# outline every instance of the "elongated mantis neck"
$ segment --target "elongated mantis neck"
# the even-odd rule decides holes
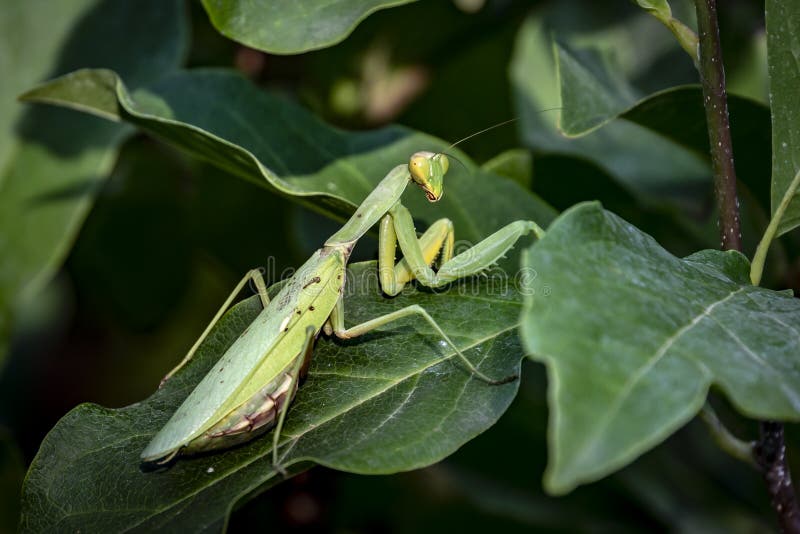
[[[325,242],[324,246],[331,247],[352,246],[359,239],[385,215],[400,199],[406,187],[410,181],[410,175],[407,163],[394,167],[359,206],[353,216],[333,235]]]

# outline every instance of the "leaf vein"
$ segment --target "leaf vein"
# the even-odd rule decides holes
[[[745,289],[746,286],[742,286],[721,299],[714,302],[706,307],[703,311],[665,340],[662,344],[654,353],[626,382],[617,397],[604,416],[596,426],[592,436],[583,448],[581,453],[576,459],[576,463],[582,461],[596,445],[635,387],[667,353],[679,339],[694,328],[699,322],[708,317],[716,307],[726,302]]]

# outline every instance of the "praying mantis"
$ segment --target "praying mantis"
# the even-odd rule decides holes
[[[414,153],[408,162],[392,169],[358,207],[352,217],[308,259],[270,300],[261,271],[251,270],[240,281],[183,360],[164,378],[165,382],[191,360],[200,345],[246,284],[253,282],[263,305],[263,310],[225,352],[141,453],[141,460],[146,463],[166,464],[178,455],[227,448],[249,440],[274,427],[272,454],[273,466],[279,472],[278,447],[281,430],[290,404],[297,390],[302,367],[309,361],[315,340],[322,333],[342,339],[355,338],[401,318],[416,316],[426,321],[452,350],[454,355],[473,376],[489,385],[501,385],[517,379],[516,375],[495,379],[484,374],[473,365],[423,307],[411,305],[351,327],[346,327],[343,297],[348,259],[357,241],[375,225],[379,225],[378,279],[383,293],[395,296],[412,280],[431,288],[441,287],[461,278],[479,273],[496,262],[523,236],[532,232],[539,238],[545,233],[534,221],[519,220],[508,224],[469,249],[454,256],[454,228],[450,219],[438,219],[418,238],[410,211],[399,201],[408,184],[413,182],[422,189],[428,201],[437,203],[444,193],[443,180],[450,164],[446,154],[423,151]],[[404,257],[396,263],[396,250],[399,245]],[[431,269],[438,257],[438,270]]]

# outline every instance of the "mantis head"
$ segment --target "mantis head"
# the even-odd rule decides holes
[[[446,155],[440,153],[436,153],[425,151],[420,151],[411,156],[408,167],[413,181],[422,188],[430,202],[436,202],[443,196],[443,178],[449,167],[449,161]]]

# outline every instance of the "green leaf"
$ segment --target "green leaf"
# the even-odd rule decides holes
[[[567,136],[585,135],[613,119],[616,115],[634,102],[637,97],[634,90],[623,77],[614,75],[616,69],[604,68],[608,62],[614,62],[613,54],[600,55],[599,51],[584,51],[584,56],[588,55],[593,59],[581,61],[560,44],[554,42],[560,86],[562,106],[560,129]]]
[[[0,347],[12,329],[13,309],[36,294],[50,278],[66,256],[102,182],[114,163],[117,148],[128,129],[89,117],[82,117],[66,111],[32,108],[16,102],[16,96],[37,82],[88,64],[118,68],[135,88],[172,69],[183,58],[186,36],[183,3],[177,0],[150,0],[133,4],[95,1],[50,2],[33,0],[29,2],[4,2],[0,14],[0,71],[11,73],[0,86],[0,256],[4,259],[0,270]]]
[[[75,107],[103,116],[124,119],[221,168],[337,219],[348,218],[355,208],[394,165],[406,163],[411,154],[419,150],[445,151],[448,143],[402,127],[390,127],[363,133],[351,133],[332,128],[293,103],[261,90],[231,71],[205,70],[175,73],[131,95],[115,74],[109,71],[82,70],[53,81],[27,93],[25,99]],[[520,213],[544,226],[554,217],[555,211],[534,195],[511,181],[479,170],[466,156],[456,151],[465,167],[453,165],[448,178],[445,195],[439,203],[431,204],[416,190],[407,191],[403,201],[418,219],[430,223],[447,213],[455,223],[457,239],[476,240],[489,234]]]
[[[375,11],[408,3],[415,0],[305,0],[301,2],[272,2],[268,0],[203,0],[203,4],[214,26],[224,35],[247,46],[275,54],[296,54],[333,45],[345,39],[361,21]]]
[[[709,150],[705,113],[702,103],[702,89],[700,85],[685,85],[661,90],[642,97],[621,81],[614,81],[615,75],[604,71],[595,76],[595,71],[602,71],[597,62],[586,59],[579,61],[568,51],[556,44],[561,78],[560,90],[564,111],[560,127],[564,134],[573,137],[583,137],[600,127],[619,119],[625,119],[664,137],[702,158],[708,158]],[[742,179],[755,191],[763,190],[763,180],[758,178],[768,164],[770,151],[768,107],[749,98],[728,95],[734,145],[742,148],[737,154],[737,168]]]
[[[261,309],[257,296],[235,306],[215,328],[192,362],[146,401],[116,410],[85,404],[74,409],[60,421],[43,442],[27,476],[23,498],[23,529],[28,531],[75,530],[89,531],[154,530],[182,531],[218,528],[238,501],[281,480],[271,466],[271,433],[234,450],[179,460],[168,469],[157,472],[141,472],[138,454],[217,359]],[[288,414],[280,452],[283,464],[293,473],[315,464],[363,474],[381,474],[414,469],[437,462],[492,425],[514,398],[519,382],[493,387],[471,377],[426,324],[406,319],[359,339],[344,341],[319,338],[308,376]],[[378,292],[374,262],[351,265],[345,301],[348,324],[354,324],[410,304],[423,305],[483,372],[497,377],[518,373],[523,352],[516,332],[522,300],[514,285],[472,280],[440,293],[411,289],[390,300]]]
[[[563,109],[560,129],[566,136],[583,137],[602,127],[609,127],[623,119],[636,124],[670,142],[705,162],[709,157],[708,136],[704,109],[702,103],[702,88],[698,85],[673,87],[642,96],[628,85],[619,67],[614,67],[612,60],[597,53],[583,53],[580,58],[560,45],[555,45],[559,69],[560,93]],[[729,105],[734,146],[741,148],[736,153],[737,174],[762,203],[765,211],[769,205],[767,188],[762,176],[770,158],[768,108],[753,100],[729,94]]]
[[[620,113],[619,117],[642,126],[705,158],[709,155],[708,135],[702,99],[702,87],[692,85],[672,88],[654,93],[638,101],[631,107]],[[736,152],[736,166],[738,179],[746,184],[766,210],[769,204],[769,194],[763,175],[764,171],[769,165],[770,152],[769,129],[769,109],[764,105],[752,99],[730,94],[728,98],[730,118],[732,126],[732,142],[735,147],[741,147]]]
[[[550,460],[544,481],[552,493],[561,493],[615,471],[665,439],[694,416],[702,406],[712,383],[721,389],[738,410],[753,419],[800,420],[800,369],[796,358],[800,326],[800,302],[789,295],[749,285],[749,263],[740,253],[705,250],[683,259],[672,256],[647,235],[593,202],[570,209],[552,224],[545,237],[524,253],[525,301],[521,330],[526,351],[549,368]]]
[[[800,60],[798,53],[797,33],[800,26],[800,7],[797,3],[768,0],[766,6],[767,41],[771,108],[772,114],[772,170],[771,209],[774,214],[795,175],[800,169],[800,101],[798,97],[797,88],[800,81]],[[786,211],[778,229],[778,236],[800,226],[800,196],[796,194]]]
[[[707,161],[709,155],[708,136],[702,99],[702,88],[698,85],[689,85],[662,90],[639,99],[624,109],[617,110],[611,115],[604,115],[599,109],[586,112],[597,122],[604,124],[620,119],[634,123]],[[769,191],[762,177],[764,170],[768,167],[771,153],[769,135],[769,109],[757,101],[730,94],[728,98],[730,118],[732,125],[732,142],[735,147],[742,147],[736,153],[736,167],[739,180],[747,185],[766,212],[769,205]],[[574,130],[569,133],[575,136],[590,134],[589,130]]]
[[[670,60],[672,53],[685,57],[668,32],[655,19],[644,13],[594,33],[580,32],[570,29],[561,31],[551,19],[572,21],[580,28],[581,20],[574,20],[569,13],[558,12],[554,14],[538,14],[527,19],[520,30],[511,67],[516,102],[525,143],[536,152],[576,156],[593,162],[631,191],[661,202],[678,191],[707,189],[710,172],[705,158],[641,126],[625,120],[607,121],[595,105],[606,112],[623,109],[637,99],[642,90],[631,86],[628,79],[644,76],[649,65]],[[563,87],[563,92],[573,100],[564,102],[551,40],[555,31],[559,42],[569,46],[570,57],[580,63],[582,72],[569,75],[586,82],[586,86]],[[656,89],[673,84],[672,80],[692,80],[686,73],[695,75],[690,59],[670,61],[669,82],[662,81],[663,73],[652,77]],[[580,138],[565,138],[562,128],[561,113],[566,113],[571,123],[591,127],[603,126]],[[594,48],[587,51],[585,42],[593,42]],[[568,74],[562,64],[561,76]],[[592,107],[581,102],[595,102]],[[550,108],[561,107],[561,111]]]
[[[654,202],[643,202],[633,193],[597,166],[583,159],[558,155],[545,155],[536,158],[534,188],[537,193],[548,200],[557,210],[563,211],[580,202],[591,201],[599,201],[608,209],[616,213],[641,229],[649,233],[666,248],[675,254],[686,255],[699,249],[713,247],[718,241],[718,232],[713,227],[708,236],[693,225],[676,209]],[[570,177],[563,180],[552,179],[558,176]]]

